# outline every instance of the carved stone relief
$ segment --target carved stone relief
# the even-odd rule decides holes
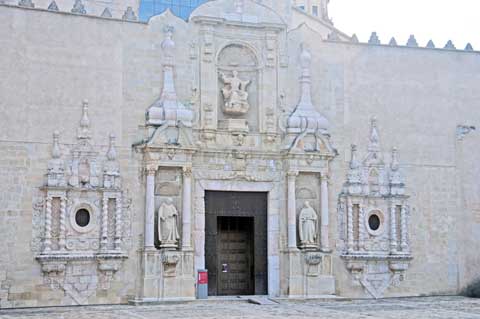
[[[258,94],[257,90],[258,84],[258,62],[255,53],[248,47],[238,44],[231,44],[223,48],[219,54],[218,61],[219,91],[219,101],[220,109],[218,112],[219,127],[224,128],[230,131],[243,131],[256,130],[258,127]]]
[[[345,261],[347,268],[351,273],[356,284],[360,284],[368,294],[375,298],[381,298],[390,286],[398,285],[403,279],[412,257],[408,240],[408,198],[405,194],[405,186],[398,159],[398,152],[395,147],[392,151],[392,159],[389,168],[384,162],[381,150],[377,120],[374,117],[371,121],[369,143],[366,156],[361,163],[357,157],[357,147],[352,144],[351,157],[347,179],[339,199],[338,211],[341,243],[340,247],[344,252],[342,257]]]
[[[234,70],[233,69],[231,77],[223,73],[220,73],[220,78],[225,86],[222,89],[222,94],[224,99],[223,108],[223,112],[228,115],[237,116],[247,114],[250,108],[248,100],[248,94],[247,89],[251,82],[249,79],[243,80],[238,77],[238,71]]]
[[[102,289],[108,289],[114,273],[120,269],[123,260],[127,257],[125,252],[126,234],[130,225],[128,218],[130,201],[125,198],[121,185],[120,168],[115,147],[115,137],[111,134],[107,151],[104,157],[91,144],[90,120],[88,114],[88,101],[83,101],[82,115],[77,134],[77,143],[68,150],[66,145],[63,152],[60,143],[60,134],[56,131],[53,136],[52,158],[48,163],[45,186],[40,189],[43,198],[34,198],[34,223],[42,226],[33,228],[33,243],[32,248],[37,254],[36,258],[41,264],[45,282],[53,289],[62,289],[74,304],[88,304],[88,297],[95,293],[100,279]]]

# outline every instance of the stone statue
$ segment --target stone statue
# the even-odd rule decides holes
[[[302,248],[316,248],[317,230],[317,222],[318,218],[317,214],[308,201],[306,201],[303,208],[300,213],[299,218],[300,222],[299,229],[299,234]]]
[[[224,98],[224,113],[232,115],[243,115],[247,113],[250,107],[248,100],[247,86],[252,82],[250,80],[242,81],[238,76],[238,71],[234,70],[231,77],[226,76],[224,73],[220,72],[220,77],[224,84],[224,88],[222,88],[222,94]]]
[[[177,248],[180,237],[177,226],[177,222],[178,212],[171,198],[168,198],[160,207],[158,211],[158,236],[161,243],[161,248]]]

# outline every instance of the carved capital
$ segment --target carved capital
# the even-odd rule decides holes
[[[150,165],[145,168],[145,172],[147,176],[155,176],[156,173],[158,169],[158,167],[153,165]]]
[[[295,178],[299,175],[299,171],[290,171],[288,172],[287,173],[287,177],[290,178]]]
[[[182,169],[184,177],[188,177],[191,178],[192,176],[192,167],[188,166],[184,166]]]

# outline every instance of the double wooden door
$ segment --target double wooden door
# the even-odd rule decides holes
[[[218,295],[250,295],[254,294],[254,272],[253,237],[253,217],[217,217],[217,275],[218,277],[217,290]]]
[[[267,226],[266,222],[267,212],[267,198],[266,193],[207,192],[205,200],[206,204],[206,239],[205,252],[209,283],[209,295],[262,295],[267,294]]]

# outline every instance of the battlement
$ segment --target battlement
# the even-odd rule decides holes
[[[108,3],[97,1],[73,0],[1,0],[0,5],[25,8],[25,9],[46,10],[52,12],[72,13],[72,14],[111,19],[117,19],[128,21],[138,21],[138,11],[140,0],[116,0]]]
[[[327,36],[329,37],[325,40],[329,42],[354,44],[372,46],[390,47],[399,48],[407,48],[424,49],[441,51],[460,52],[476,53],[480,52],[474,49],[471,43],[467,43],[466,47],[462,50],[457,48],[452,40],[448,40],[446,44],[442,47],[437,47],[433,41],[434,40],[429,40],[427,44],[423,47],[419,45],[414,35],[410,35],[409,39],[405,45],[399,44],[395,38],[396,37],[392,37],[388,43],[382,43],[376,32],[372,32],[371,36],[367,42],[360,42],[356,34],[353,34],[348,41],[343,40],[336,32],[332,32]]]

